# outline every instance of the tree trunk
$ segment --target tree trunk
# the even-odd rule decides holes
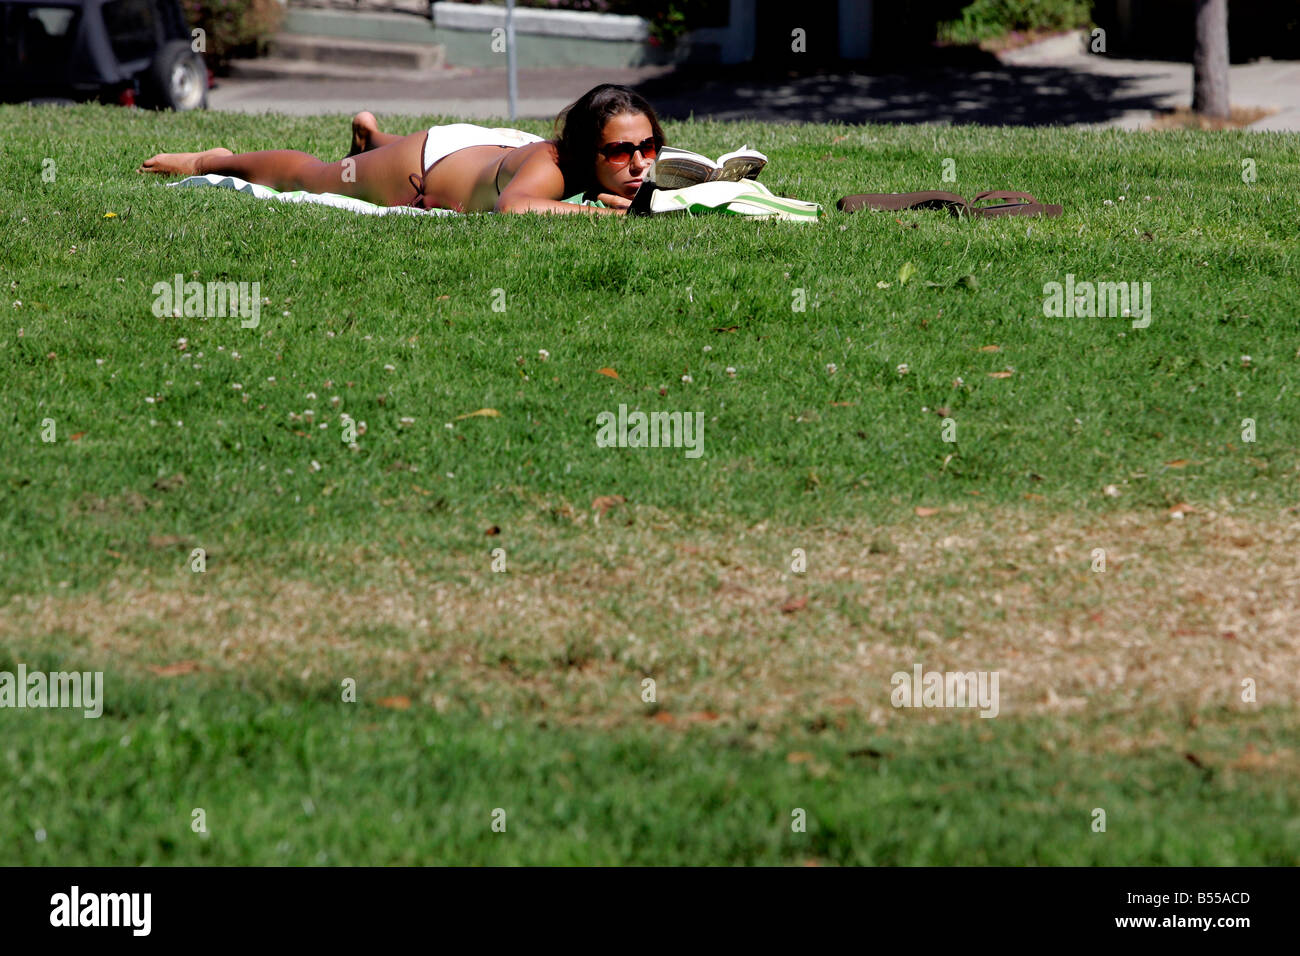
[[[1192,109],[1197,113],[1210,117],[1225,119],[1229,117],[1229,62],[1227,16],[1227,0],[1196,0],[1195,49],[1193,54],[1194,84]]]

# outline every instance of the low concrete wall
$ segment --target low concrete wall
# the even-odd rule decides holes
[[[691,61],[717,61],[720,45],[710,30],[684,36],[671,53],[649,43],[649,24],[641,17],[517,8],[514,15],[519,68],[580,67],[617,68]],[[434,21],[408,14],[288,7],[282,29],[288,33],[361,39],[440,44],[445,48],[445,62],[452,66],[505,69],[506,57],[502,39],[494,39],[493,29],[504,29],[505,8],[446,2],[433,3]]]

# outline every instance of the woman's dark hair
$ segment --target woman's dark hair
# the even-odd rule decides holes
[[[556,118],[554,136],[560,168],[565,180],[566,195],[586,191],[595,185],[594,162],[605,125],[613,117],[624,114],[642,114],[649,120],[656,143],[661,148],[666,141],[654,108],[643,97],[627,87],[613,84],[600,84],[563,109]]]

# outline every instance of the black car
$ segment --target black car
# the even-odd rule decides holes
[[[101,100],[164,109],[187,110],[206,108],[209,74],[177,0],[0,0],[0,98],[9,101],[52,99]]]

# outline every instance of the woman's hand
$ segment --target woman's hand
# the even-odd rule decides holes
[[[625,214],[627,210],[631,205],[631,201],[623,197],[608,193],[599,193],[596,198],[606,206]]]

